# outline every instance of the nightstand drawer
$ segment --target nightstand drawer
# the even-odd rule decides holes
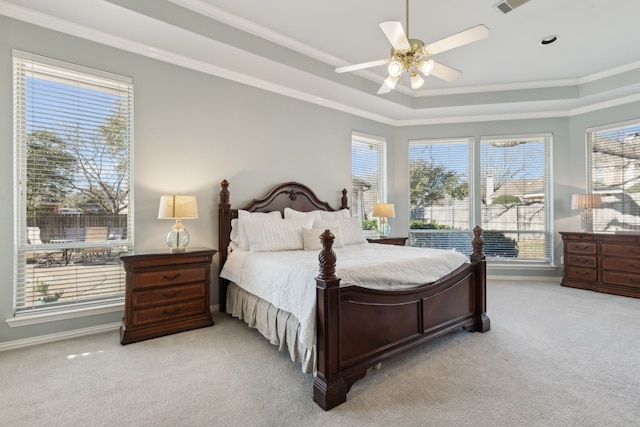
[[[571,278],[580,280],[593,281],[597,279],[597,269],[582,268],[574,267],[567,266],[565,270],[565,276]]]
[[[133,295],[132,302],[134,307],[146,307],[156,305],[170,304],[187,300],[204,297],[205,294],[204,283],[200,284],[196,284],[179,286],[134,292]]]
[[[189,302],[173,304],[145,309],[139,309],[134,312],[132,325],[139,326],[161,322],[167,322],[184,318],[194,315],[205,313],[206,309],[204,300],[194,300]]]
[[[582,267],[595,268],[597,265],[597,258],[594,256],[588,256],[576,255],[570,254],[572,255],[567,255],[565,262],[566,266],[571,267]]]
[[[168,271],[160,271],[144,272],[136,274],[134,278],[134,288],[136,289],[185,283],[196,282],[203,282],[206,278],[206,272],[201,268],[194,268],[192,269],[176,269]]]
[[[581,254],[586,254],[595,255],[597,252],[597,247],[596,243],[592,242],[588,242],[566,241],[566,248],[567,252]]]

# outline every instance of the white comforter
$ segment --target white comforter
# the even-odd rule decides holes
[[[309,348],[315,344],[316,277],[319,272],[318,251],[304,251],[258,252],[235,250],[229,255],[220,276],[237,284],[246,290],[278,307],[295,315],[301,324],[301,334],[299,339]],[[456,269],[466,261],[466,255],[453,251],[363,243],[334,249],[337,257],[336,272],[342,283],[349,283],[368,288],[390,290],[408,288],[434,281]]]

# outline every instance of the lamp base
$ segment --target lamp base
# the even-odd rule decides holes
[[[389,236],[390,232],[390,227],[388,223],[383,219],[380,224],[378,231],[378,232],[379,237],[385,237]]]
[[[184,247],[171,247],[170,249],[170,253],[184,253],[186,250],[186,248]]]
[[[589,209],[584,209],[581,213],[581,231],[584,232],[589,232],[589,233],[593,232],[593,214],[592,209],[588,208]]]
[[[170,249],[172,253],[179,253],[184,252],[189,243],[190,239],[189,234],[182,224],[179,218],[174,225],[167,235],[166,242]]]

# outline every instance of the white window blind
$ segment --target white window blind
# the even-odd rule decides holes
[[[376,230],[378,221],[372,217],[374,203],[386,203],[386,141],[382,138],[353,131],[352,136],[352,182],[351,205],[351,215],[360,219],[365,230]]]
[[[431,247],[445,249],[453,249],[469,254],[471,245],[469,181],[470,173],[470,156],[472,139],[468,138],[455,139],[421,140],[410,141],[409,147],[410,199],[410,219],[409,242],[410,246]]]
[[[593,209],[593,231],[640,231],[640,120],[587,129],[586,135],[587,143],[587,151],[588,191],[602,195],[602,208]]]
[[[523,135],[492,137],[482,137],[480,153],[482,194],[481,225],[484,231],[485,253],[489,259],[542,261],[551,262],[551,230],[549,194],[550,172],[551,134],[543,135]]]
[[[67,310],[74,307],[111,302],[123,299],[125,276],[118,255],[133,246],[133,195],[130,187],[133,149],[133,86],[131,78],[120,76],[18,51],[13,51],[14,85],[15,241],[15,314],[46,310]]]

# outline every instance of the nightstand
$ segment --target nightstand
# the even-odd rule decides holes
[[[125,312],[120,330],[121,345],[202,327],[210,326],[214,324],[210,310],[210,282],[212,258],[216,251],[208,248],[193,248],[181,253],[157,252],[146,252],[128,253],[120,256],[126,272]]]
[[[367,241],[371,243],[387,244],[390,245],[404,246],[406,245],[406,241],[409,237],[369,237],[371,238],[367,238]]]

